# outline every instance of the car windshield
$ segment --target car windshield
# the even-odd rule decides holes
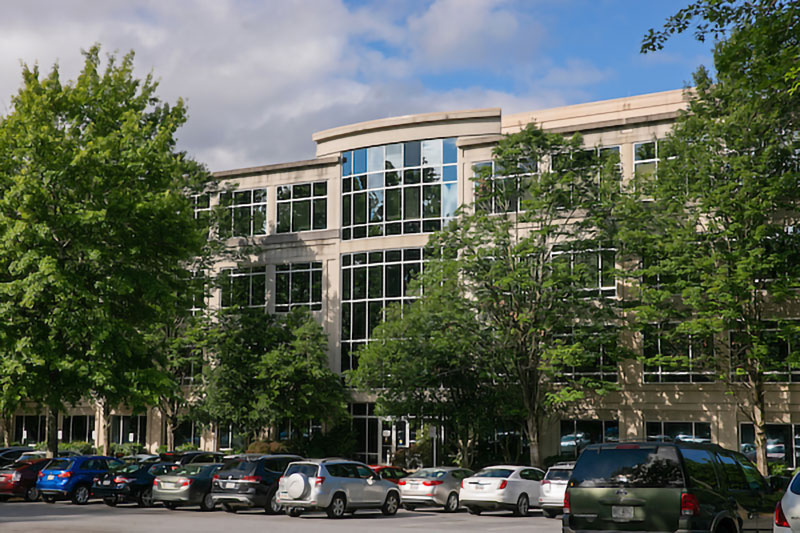
[[[572,471],[565,469],[549,469],[545,476],[545,480],[558,481],[567,481],[570,477]]]
[[[173,475],[186,476],[190,476],[197,475],[206,471],[213,468],[215,469],[219,467],[216,465],[192,464],[179,467],[179,468],[170,473]]]
[[[422,469],[412,474],[411,473],[411,477],[419,478],[432,479],[437,479],[445,477],[448,472],[444,470],[430,469]]]
[[[636,488],[671,487],[683,487],[684,481],[676,450],[673,446],[650,446],[634,447],[621,445],[617,448],[599,448],[592,450],[584,450],[573,471],[570,486],[581,487],[632,487]]]
[[[292,474],[297,473],[303,474],[308,477],[315,477],[317,474],[317,465],[311,464],[295,463],[297,464],[290,464],[288,467],[284,476],[287,477]]]
[[[72,466],[72,461],[64,459],[55,459],[50,462],[47,468],[50,470],[67,470]]]
[[[496,469],[485,469],[478,472],[472,477],[495,478],[508,478],[514,471],[510,469]]]
[[[121,464],[113,464],[109,466],[109,471],[116,473],[127,474],[136,472],[142,468],[142,465],[138,464],[129,464],[123,463]]]

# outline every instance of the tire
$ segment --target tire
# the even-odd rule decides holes
[[[271,515],[275,515],[280,514],[283,510],[283,506],[277,502],[277,486],[267,492],[267,502],[265,506],[265,510],[266,514]]]
[[[0,495],[0,502],[4,502],[9,500],[10,496],[6,495]]]
[[[42,500],[46,503],[51,504],[55,503],[55,498],[54,496],[42,495]]]
[[[200,503],[200,509],[203,511],[212,511],[216,509],[216,504],[212,497],[211,492],[207,492],[203,497]]]
[[[403,508],[407,510],[408,511],[415,511],[417,507],[415,505],[411,504],[403,504]]]
[[[103,499],[103,501],[107,506],[114,507],[118,504],[116,498],[110,497],[108,497]]]
[[[529,500],[528,495],[524,493],[519,496],[514,511],[514,515],[522,517],[527,516],[529,512]]]
[[[222,504],[224,511],[230,513],[234,513],[238,512],[236,507],[226,503],[225,503],[223,504]]]
[[[476,507],[468,507],[468,512],[473,515],[480,515],[482,511],[480,508]]]
[[[163,502],[163,505],[166,509],[171,510],[176,510],[178,506],[177,505],[176,503],[172,502]]]
[[[543,509],[543,514],[545,517],[553,519],[557,517],[559,513],[557,510],[549,509]]]
[[[340,493],[336,493],[333,497],[330,504],[326,509],[326,512],[329,518],[335,519],[339,519],[343,517],[346,511],[346,499],[344,495]]]
[[[34,486],[30,486],[26,491],[24,497],[25,501],[32,502],[38,500],[40,495],[38,489]]]
[[[71,499],[72,503],[78,505],[86,505],[90,497],[90,491],[88,486],[84,485],[78,485],[74,490],[72,494]]]
[[[303,511],[301,508],[292,507],[294,508],[288,508],[287,514],[291,517],[298,517],[302,515]]]
[[[152,507],[154,503],[152,491],[152,487],[147,487],[139,492],[137,499],[137,504],[139,507],[146,508]]]
[[[386,516],[392,516],[396,514],[400,506],[400,499],[397,493],[392,491],[387,494],[385,502],[381,508],[381,512]]]
[[[457,511],[459,507],[459,495],[455,492],[451,492],[448,496],[444,507],[444,511],[448,513],[452,513]]]

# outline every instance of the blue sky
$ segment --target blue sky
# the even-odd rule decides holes
[[[305,159],[315,156],[311,133],[336,126],[397,115],[446,110],[498,107],[509,113],[681,88],[700,64],[711,66],[711,43],[696,43],[690,34],[672,39],[664,51],[644,56],[638,52],[643,35],[685,5],[686,1],[660,0],[344,0],[73,0],[69,2],[31,0],[7,5],[0,23],[0,114],[10,112],[10,95],[19,88],[20,62],[37,63],[46,71],[58,61],[63,78],[75,79],[82,62],[80,51],[99,41],[106,52],[134,50],[140,75],[152,71],[161,82],[159,94],[169,102],[181,96],[189,102],[190,120],[180,132],[180,146],[213,171]]]

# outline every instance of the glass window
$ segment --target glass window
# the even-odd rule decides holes
[[[572,487],[633,488],[642,488],[683,487],[684,483],[676,448],[672,446],[642,446],[634,448],[600,448],[589,454],[584,453],[573,471],[570,483]]]
[[[653,441],[677,441],[703,443],[711,443],[711,428],[710,423],[704,422],[660,422],[648,421],[645,426],[646,428],[646,439]]]
[[[709,451],[698,449],[684,448],[680,450],[684,460],[689,481],[692,486],[709,490],[716,490],[719,484],[713,462],[713,457]]]
[[[703,362],[713,347],[712,340],[680,334],[675,331],[676,324],[661,324],[649,326],[643,329],[643,335],[644,355],[646,359],[644,367],[644,382],[651,383],[707,382],[714,380],[713,370],[707,369]]]
[[[266,216],[267,202],[267,195],[265,187],[260,189],[240,190],[222,193],[220,197],[220,204],[228,210],[220,223],[219,233],[222,238],[263,235],[267,234],[267,220]]]
[[[276,267],[276,304],[275,308],[276,312],[287,312],[291,309],[300,306],[306,307],[313,311],[322,310],[322,262],[313,262],[311,263],[297,263],[286,265],[280,265]]]
[[[327,182],[315,182],[278,187],[277,202],[277,215],[276,228],[278,233],[298,232],[323,229],[327,229]],[[349,202],[343,205],[343,218],[348,219],[352,215]]]
[[[226,269],[221,274],[221,298],[220,307],[238,306],[243,307],[264,307],[266,303],[266,267],[258,267],[235,269]]]
[[[597,245],[583,243],[579,249],[571,249],[567,246],[554,248],[551,256],[554,263],[568,265],[570,274],[577,284],[585,290],[588,297],[597,296],[614,297],[616,293],[616,286],[614,274],[616,255],[615,249]]]

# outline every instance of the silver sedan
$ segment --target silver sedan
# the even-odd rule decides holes
[[[406,510],[413,510],[418,507],[427,506],[442,506],[446,512],[455,512],[460,506],[459,494],[462,480],[472,475],[472,471],[464,468],[454,467],[436,467],[421,469],[398,482],[401,492],[401,500]]]

